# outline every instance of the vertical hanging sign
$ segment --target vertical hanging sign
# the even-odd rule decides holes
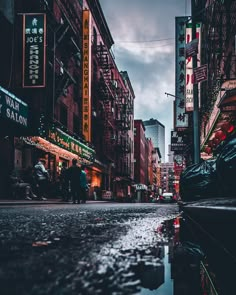
[[[45,79],[46,57],[46,14],[40,13],[31,13],[23,15],[23,88],[34,88],[45,87]]]
[[[192,61],[192,57],[194,54],[194,49],[192,52],[193,54],[189,54],[186,58],[186,91],[185,89],[186,95],[185,104],[186,112],[194,111],[193,110],[193,90],[194,78]],[[195,44],[192,42],[197,41],[196,44],[197,63],[197,67],[199,67],[201,63],[201,24],[196,24],[196,39],[192,41],[192,23],[190,23],[186,25],[186,49],[188,45]],[[199,102],[199,108],[200,106],[200,100],[201,102],[200,95],[200,84],[198,88]]]
[[[82,132],[85,138],[88,142],[91,142],[91,91],[90,70],[90,18],[90,14],[89,10],[83,10],[83,64],[82,85],[82,119]]]
[[[188,17],[176,17],[175,25],[176,33],[175,40],[176,38],[176,60],[175,67],[176,65],[175,86],[175,124],[174,128],[187,128],[188,126],[188,116],[185,112],[185,69],[186,65],[185,56],[185,38],[186,24]]]

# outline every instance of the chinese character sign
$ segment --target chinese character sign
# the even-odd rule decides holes
[[[175,21],[176,37],[175,35],[176,41],[176,66],[175,64],[176,71],[175,80],[176,78],[175,85],[175,97],[176,95],[175,102],[175,128],[187,128],[188,126],[188,116],[185,112],[185,69],[186,65],[185,54],[185,38],[186,22],[188,18],[189,17],[176,17]]]
[[[186,147],[187,141],[185,133],[180,131],[171,131],[171,151],[175,151],[175,152],[179,151],[183,152]]]
[[[46,14],[38,13],[32,13],[28,14],[24,14],[23,17],[23,88],[34,88],[45,87],[45,79],[46,57]]]
[[[90,142],[91,140],[91,86],[90,75],[91,69],[90,71],[91,66],[90,49],[90,14],[89,10],[84,10],[83,13],[83,71],[82,80],[83,78],[82,84],[83,88],[82,103],[82,132],[86,140]]]
[[[193,90],[194,78],[192,56],[187,54],[186,59],[186,71],[185,100],[185,106],[186,112],[194,111],[193,110]],[[186,44],[188,44],[193,43],[194,45],[193,41],[198,40],[197,44],[198,48],[196,51],[197,51],[197,66],[200,66],[200,59],[201,51],[200,53],[201,31],[201,26],[200,24],[196,24],[196,39],[192,41],[192,23],[188,23],[186,26]],[[200,95],[200,84],[199,87],[198,95]],[[199,98],[199,103],[200,101],[200,96]]]

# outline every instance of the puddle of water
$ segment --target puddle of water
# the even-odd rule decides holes
[[[149,295],[153,294],[158,295],[164,295],[162,294],[169,295],[173,295],[173,280],[171,277],[171,265],[169,261],[169,246],[164,246],[164,257],[162,261],[162,263],[163,263],[159,269],[159,271],[154,272],[154,276],[148,278],[154,282],[158,282],[161,281],[161,284],[158,286],[153,290],[151,290],[149,286],[149,288],[142,288],[140,294],[145,295]],[[145,275],[149,275],[148,273]]]
[[[102,277],[108,278],[109,288],[118,295],[121,287],[123,294],[160,295],[199,295],[206,294],[201,288],[201,282],[204,278],[205,286],[208,282],[205,275],[200,268],[200,262],[204,255],[198,245],[183,239],[187,235],[181,231],[185,229],[181,227],[180,217],[172,216],[171,219],[167,219],[146,218],[130,224],[130,229],[127,234],[115,242],[105,246],[97,256],[98,265],[97,274]],[[212,295],[215,293],[206,293]]]

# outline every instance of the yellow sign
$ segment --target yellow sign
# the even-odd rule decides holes
[[[83,87],[82,104],[82,132],[85,138],[88,142],[91,142],[91,92],[90,71],[90,31],[89,20],[90,14],[89,10],[84,10],[83,13],[83,68],[82,83]]]

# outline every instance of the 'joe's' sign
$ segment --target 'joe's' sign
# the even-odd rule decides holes
[[[38,87],[45,87],[45,76],[46,54],[46,14],[40,13],[30,13],[23,15],[23,87],[27,88]]]

